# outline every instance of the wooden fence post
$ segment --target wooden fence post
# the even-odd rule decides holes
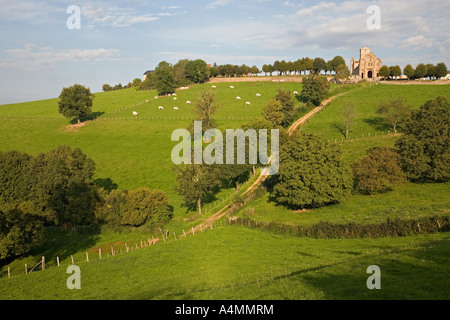
[[[11,277],[10,272],[10,268],[8,265],[8,277],[10,280]]]
[[[42,256],[42,270],[45,270],[45,256]]]
[[[25,264],[25,272],[26,276],[28,273],[27,268],[27,264]]]
[[[99,259],[103,258],[101,256],[101,248],[99,248]]]
[[[74,265],[74,259],[72,254],[71,257],[72,265]]]
[[[57,257],[57,265],[59,268],[60,264],[59,257]]]
[[[89,262],[89,259],[88,252],[86,252],[86,262]]]

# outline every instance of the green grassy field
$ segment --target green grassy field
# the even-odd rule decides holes
[[[92,257],[89,263],[81,262],[75,263],[81,268],[81,290],[69,290],[66,285],[67,278],[66,269],[70,262],[66,260],[60,266],[10,279],[0,278],[0,299],[153,299],[159,300],[220,299],[269,300],[324,299],[448,299],[450,280],[448,276],[450,261],[450,233],[401,238],[338,240],[318,240],[275,235],[269,233],[233,226],[227,226],[191,236],[186,239],[168,241],[158,245],[103,259]],[[378,265],[381,269],[381,290],[368,290],[366,284],[368,276],[366,269],[371,265]]]
[[[143,187],[158,188],[168,193],[170,204],[175,207],[175,217],[166,227],[170,232],[169,240],[150,247],[106,258],[111,247],[124,251],[125,244],[132,247],[156,235],[128,228],[117,230],[102,229],[73,232],[49,230],[49,239],[44,247],[8,264],[12,272],[12,280],[6,277],[7,265],[0,267],[0,299],[448,299],[450,234],[446,233],[400,238],[318,240],[285,236],[234,226],[228,226],[222,221],[214,226],[224,226],[175,241],[172,234],[180,235],[199,222],[185,219],[191,216],[181,205],[181,197],[174,192],[175,181],[170,154],[177,142],[170,142],[171,134],[175,129],[186,128],[195,117],[187,100],[194,102],[201,91],[212,87],[206,84],[193,86],[189,90],[178,92],[176,101],[171,97],[161,97],[153,101],[156,91],[137,91],[130,89],[96,94],[93,111],[99,117],[75,131],[67,131],[69,120],[62,118],[57,112],[57,99],[0,106],[0,151],[16,150],[34,155],[62,145],[78,147],[96,162],[96,178],[111,178],[122,190]],[[332,142],[341,143],[344,158],[350,162],[360,158],[373,146],[393,146],[397,137],[386,135],[388,128],[382,124],[374,111],[378,103],[393,96],[405,96],[413,107],[417,108],[427,100],[443,95],[450,99],[450,86],[400,86],[379,85],[375,86],[332,86],[332,94],[357,89],[338,99],[310,121],[302,130],[321,133]],[[310,225],[320,221],[370,223],[381,222],[394,217],[410,218],[449,213],[449,184],[408,184],[387,193],[374,196],[354,194],[342,204],[296,213],[268,202],[267,194],[252,201],[236,214],[260,221]],[[218,129],[237,128],[251,117],[260,115],[263,107],[281,87],[301,92],[301,83],[288,83],[259,82],[255,83],[217,83],[217,99],[221,106],[217,113]],[[343,136],[339,131],[340,106],[348,102],[354,104],[358,112],[358,118],[352,133],[353,140],[340,142]],[[82,270],[82,290],[71,291],[66,288],[66,268],[71,262],[71,254]],[[382,290],[370,291],[365,284],[367,279],[366,268],[374,264],[382,268]],[[221,191],[214,203],[204,205],[209,214],[221,208],[234,191],[230,189]],[[33,267],[44,254],[48,269],[24,276],[24,264]],[[103,250],[104,259],[98,260],[98,248]],[[139,111],[139,120],[132,117],[132,111]],[[56,256],[61,258],[61,267],[56,267]],[[90,256],[90,263],[84,262],[86,251]],[[246,101],[253,102],[251,107],[244,106]],[[164,111],[157,110],[160,105],[165,107]]]

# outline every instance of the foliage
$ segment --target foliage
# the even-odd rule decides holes
[[[427,68],[425,64],[421,63],[417,65],[415,71],[415,77],[420,79],[421,78],[425,77],[427,74]]]
[[[21,256],[40,246],[43,242],[45,238],[45,231],[42,222],[32,215],[23,213],[18,210],[14,210],[4,213],[0,210],[0,260],[7,258]]]
[[[446,76],[448,72],[446,65],[443,63],[438,63],[436,67],[436,76],[438,79]]]
[[[392,125],[393,127],[394,134],[397,134],[397,129],[399,124],[404,123],[409,117],[411,113],[411,108],[406,102],[405,98],[394,98],[389,101],[385,101],[380,104],[377,109],[377,113],[383,116],[384,120],[388,123]]]
[[[355,108],[352,104],[348,103],[342,106],[342,115],[344,122],[345,132],[345,136],[347,140],[349,139],[349,135],[351,130],[355,123],[355,120],[357,116],[357,112]]]
[[[350,167],[342,160],[339,145],[327,143],[323,137],[312,134],[303,134],[294,136],[285,143],[281,145],[280,154],[280,166],[278,175],[276,177],[276,183],[271,194],[272,199],[277,203],[292,208],[319,207],[328,204],[340,202],[348,196],[352,189],[352,173]]]
[[[384,65],[384,66],[381,67],[379,71],[379,75],[385,79],[389,77],[390,75],[390,71],[389,67]]]
[[[413,112],[411,118],[407,121],[405,129],[405,135],[398,140],[396,144],[397,150],[401,156],[402,166],[408,177],[413,180],[425,181],[429,180],[434,181],[447,181],[450,177],[450,102],[444,97],[439,97],[434,100],[429,100],[417,111]]]
[[[90,89],[78,84],[76,84],[71,87],[64,88],[59,96],[59,100],[58,104],[60,113],[67,118],[77,118],[78,121],[82,118],[89,116],[92,112],[92,108],[94,96],[90,91]]]
[[[312,102],[315,106],[319,106],[323,100],[327,97],[329,90],[329,84],[326,77],[316,76],[309,76],[303,80],[303,88],[301,94],[305,102],[309,102],[308,101]]]
[[[361,193],[373,194],[390,190],[394,187],[402,184],[406,182],[406,177],[400,166],[400,155],[392,149],[385,147],[381,148],[375,148],[369,151],[368,155],[357,161],[352,164],[355,180],[355,186]]]
[[[209,76],[210,76],[208,67],[207,66],[206,62],[200,59],[196,59],[198,60],[187,62],[185,66],[185,74],[186,78],[194,83],[204,83],[209,80]]]
[[[276,98],[273,98],[273,99],[269,101],[263,109],[262,114],[264,118],[265,119],[270,122],[272,126],[277,127],[281,125],[285,117],[284,113],[283,112],[283,107],[280,101],[276,100]]]
[[[409,78],[407,79],[411,79],[414,78],[415,74],[415,70],[414,69],[411,65],[412,64],[407,64],[409,65],[406,65],[403,71],[403,73]]]
[[[295,101],[290,90],[279,89],[277,94],[278,95],[274,98],[281,103],[282,108],[281,110],[284,116],[282,120],[281,125],[285,128],[289,126],[293,121],[294,119],[294,115]]]
[[[178,185],[174,188],[184,199],[184,204],[189,208],[197,207],[199,215],[202,216],[202,201],[206,200],[211,197],[217,192],[220,185],[220,173],[218,167],[204,164],[193,164],[189,165],[183,164],[178,166],[174,166],[173,169],[177,176],[177,181]]]
[[[215,128],[216,124],[213,118],[219,106],[216,103],[216,93],[212,90],[203,90],[194,104],[194,110],[197,114],[197,121],[202,121],[203,130],[207,130],[213,128]]]
[[[174,93],[177,87],[173,70],[173,67],[169,64],[163,60],[158,66],[155,71],[155,87],[159,94],[161,95]]]

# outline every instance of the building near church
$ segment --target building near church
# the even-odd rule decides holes
[[[382,61],[373,53],[372,53],[370,48],[366,47],[360,49],[360,58],[358,62],[353,58],[351,59],[350,68],[351,79],[369,80],[373,79],[374,80],[379,79],[379,71],[382,66]]]

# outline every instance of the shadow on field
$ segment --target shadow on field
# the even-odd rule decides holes
[[[412,300],[444,299],[448,300],[450,296],[450,280],[448,276],[450,261],[450,240],[431,241],[414,249],[400,250],[394,250],[385,254],[357,257],[353,254],[348,259],[352,261],[305,270],[298,270],[274,280],[299,281],[322,292],[326,300],[344,299],[359,300],[376,300],[380,299],[401,300],[405,299]],[[368,290],[367,281],[372,274],[367,274],[367,268],[372,265],[378,265],[381,270],[381,290]]]
[[[81,118],[80,121],[83,122],[95,120],[104,114],[106,113],[104,112],[95,112],[90,115],[86,117]],[[75,118],[71,120],[70,123],[71,124],[73,125],[78,123],[78,118]]]
[[[387,123],[386,120],[381,117],[375,117],[377,118],[365,119],[363,121],[371,126],[374,130],[379,131],[385,131],[392,130],[392,126]]]

